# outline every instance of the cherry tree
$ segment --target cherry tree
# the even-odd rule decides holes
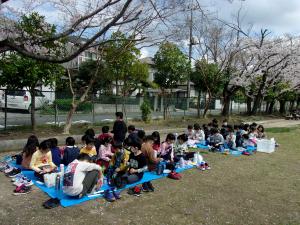
[[[298,40],[288,36],[279,38],[268,38],[269,32],[266,30],[262,30],[259,37],[255,38],[249,38],[245,41],[247,46],[248,46],[243,53],[243,59],[239,69],[244,72],[236,76],[231,81],[232,85],[235,86],[244,88],[245,92],[249,99],[253,99],[253,106],[248,108],[249,114],[256,114],[261,105],[263,99],[269,90],[280,83],[286,84],[284,88],[277,92],[277,97],[288,91],[298,89],[300,84],[299,67],[299,42]]]
[[[13,1],[9,1],[0,5],[0,53],[11,51],[15,51],[23,55],[40,60],[59,63],[70,61],[86,49],[96,46],[101,46],[108,42],[112,41],[111,34],[115,31],[120,31],[132,37],[133,41],[154,42],[165,38],[164,36],[155,32],[161,21],[169,15],[174,13],[173,10],[176,0],[165,1],[153,0],[87,0],[83,1],[77,0],[47,0],[31,1],[18,1],[18,8],[13,3]],[[57,26],[57,32],[49,37],[43,37],[38,34],[30,34],[18,26],[19,18],[34,11],[38,11],[41,15],[45,14],[46,21],[51,19],[44,10],[54,11],[56,18],[54,22]],[[60,55],[53,54],[44,47],[45,43],[65,39],[72,36],[79,39],[76,45],[71,45],[65,53]],[[37,28],[44,31],[52,28],[45,24]]]

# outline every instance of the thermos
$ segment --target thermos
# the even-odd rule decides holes
[[[60,183],[61,179],[59,178],[61,178],[60,174],[57,174],[56,178],[55,187],[56,190],[60,190],[61,182]]]

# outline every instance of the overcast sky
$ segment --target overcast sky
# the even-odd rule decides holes
[[[241,14],[243,18],[242,22],[245,28],[253,24],[252,32],[259,32],[261,28],[270,30],[274,36],[279,36],[288,33],[295,35],[300,35],[300,0],[243,0],[245,1],[235,0],[231,3],[227,0],[199,0],[206,10],[212,11],[216,13],[218,17],[226,21],[232,21],[234,16],[242,5],[242,10]],[[42,9],[40,9],[42,14],[44,14],[49,22],[53,22],[57,20],[57,13],[46,6]],[[146,49],[142,50],[143,56],[153,55],[154,49]],[[21,5],[22,0],[12,0],[7,3],[17,7]]]
[[[276,36],[281,35],[285,33],[289,33],[293,34],[298,35],[300,34],[300,0],[246,0],[242,2],[242,6],[243,24],[253,24],[255,30],[260,30],[258,29],[265,28],[271,30]],[[225,0],[203,0],[204,4],[209,6],[208,1],[211,5],[211,9],[215,8],[218,12],[218,16],[226,20],[231,20],[234,13],[235,15],[241,5],[241,1],[235,0],[231,3]]]

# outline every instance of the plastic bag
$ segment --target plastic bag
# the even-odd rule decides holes
[[[57,173],[47,173],[49,174],[44,174],[44,182],[45,184],[48,188],[53,187],[55,186]]]

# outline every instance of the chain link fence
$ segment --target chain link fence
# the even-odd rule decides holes
[[[203,115],[204,110],[208,100],[203,96],[200,98],[196,97],[192,97],[188,99],[183,97],[165,96],[156,95],[144,97],[140,96],[130,97],[100,95],[92,93],[84,103],[79,104],[73,117],[73,123],[90,123],[92,124],[105,121],[112,121],[116,118],[114,115],[116,111],[122,111],[127,119],[141,119],[140,106],[146,98],[152,110],[152,119],[162,119],[165,111],[169,117],[179,117]],[[14,126],[22,126],[31,124],[31,117],[32,99],[28,90],[12,90],[0,89],[0,129],[5,129]],[[67,116],[72,104],[72,96],[70,93],[49,91],[44,91],[36,90],[35,95],[36,109],[35,114],[36,124],[41,125],[45,124],[61,126],[65,123]],[[208,106],[207,114],[220,115],[223,105],[222,97],[218,98],[213,98]],[[230,113],[234,113],[239,114],[247,112],[247,103],[242,99],[235,99],[235,101],[231,101],[230,108]],[[261,105],[261,111],[264,111],[265,103]],[[189,108],[187,109],[188,104]]]

